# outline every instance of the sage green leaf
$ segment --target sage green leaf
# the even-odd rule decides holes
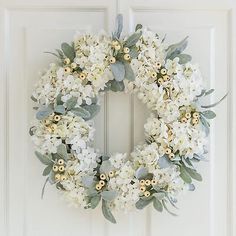
[[[89,119],[90,117],[90,113],[85,109],[81,107],[77,107],[79,108],[74,108],[70,111],[77,116],[81,117],[85,119]]]
[[[61,114],[65,114],[65,107],[62,105],[57,105],[54,110],[54,112]]]
[[[163,192],[156,192],[158,193],[154,193],[153,195],[156,199],[161,200],[165,198],[166,194]]]
[[[124,91],[125,86],[124,85],[123,81],[119,82],[115,80],[112,80],[110,88],[113,92],[116,92],[120,91],[118,92]]]
[[[85,187],[90,188],[94,183],[94,176],[91,176],[87,175],[82,177],[82,182]]]
[[[201,112],[201,113],[205,118],[210,119],[214,119],[216,116],[215,112],[211,111],[212,110],[209,110],[205,111]]]
[[[77,100],[79,100],[75,97],[71,97],[70,99],[66,101],[66,104],[67,110],[70,110],[74,108],[77,103]]]
[[[55,184],[55,172],[53,171],[51,171],[48,178],[49,178],[49,183],[51,184]]]
[[[160,212],[164,211],[163,210],[163,206],[161,202],[156,198],[153,200],[153,205],[156,210]]]
[[[130,47],[136,44],[140,38],[142,34],[141,30],[140,32],[136,32],[134,33],[130,36],[128,38],[125,42],[125,46],[128,47]]]
[[[192,57],[190,55],[186,54],[177,54],[179,55],[175,56],[179,58],[179,64],[185,64],[190,61],[191,61]],[[175,59],[171,57],[170,59],[174,60],[172,59]]]
[[[177,55],[182,53],[187,46],[187,41],[188,37],[185,37],[183,40],[176,44],[171,45],[167,48],[166,52],[167,52],[166,56],[167,60],[169,58],[173,58],[177,56]]]
[[[56,104],[59,105],[63,105],[63,103],[61,99],[63,95],[61,93],[57,95],[59,96],[56,97]]]
[[[140,24],[137,24],[135,28],[135,31],[137,31],[143,28],[144,27]]]
[[[112,223],[116,223],[116,221],[114,217],[109,208],[109,207],[104,199],[102,201],[102,211],[105,218]]]
[[[139,167],[135,173],[135,177],[138,179],[142,179],[146,177],[148,173],[148,169],[144,167]]]
[[[82,108],[89,112],[90,116],[91,117],[87,118],[84,117],[85,120],[94,118],[99,112],[100,110],[100,106],[97,104],[92,104],[90,105],[86,105],[82,106]]]
[[[100,167],[100,173],[106,173],[106,174],[113,170],[113,168],[109,160],[105,160],[107,161],[103,161]]]
[[[204,95],[206,96],[209,95],[215,91],[215,89],[211,89],[207,91],[206,91]]]
[[[57,148],[57,153],[62,159],[67,160],[68,157],[66,145],[64,144],[60,144]]]
[[[43,107],[36,113],[36,117],[38,120],[42,120],[46,118],[53,113],[53,109],[49,106],[47,107]]]
[[[37,102],[37,100],[32,94],[31,99],[32,101]]]
[[[192,180],[189,174],[183,166],[181,166],[180,169],[180,177],[182,178],[184,182],[189,184],[193,181]]]
[[[75,52],[74,48],[67,43],[62,43],[61,46],[62,52],[63,50],[64,55],[72,61],[74,60],[75,56]]]
[[[125,73],[125,68],[123,63],[119,61],[118,61],[115,63],[110,65],[111,69],[111,70],[116,81],[122,81],[124,79]]]
[[[197,94],[197,97],[201,97],[205,94],[206,90],[204,88],[198,96]]]
[[[198,181],[202,181],[202,177],[199,173],[195,172],[197,171],[186,167],[185,168],[185,169],[190,176],[194,179]]]
[[[168,209],[166,204],[165,201],[166,200],[162,200],[162,204],[164,208],[167,212],[173,216],[177,216],[178,215],[172,212]]]
[[[136,48],[131,48],[129,54],[132,59],[134,59],[138,57],[139,53],[138,49]]]
[[[49,165],[45,168],[43,172],[43,176],[45,176],[49,175],[51,170],[52,170],[52,164]]]
[[[195,169],[193,165],[189,159],[189,158],[182,157],[182,159],[181,159],[184,165],[189,168],[191,169]]]
[[[89,197],[93,197],[98,195],[97,191],[93,185],[89,188],[88,188],[86,192]]]
[[[210,105],[206,105],[204,107],[204,105],[200,107],[207,109],[208,108],[210,108],[214,107],[219,104],[227,97],[228,93],[222,97],[219,101]]]
[[[172,164],[168,157],[165,155],[161,157],[158,159],[158,164],[161,169],[170,167]]]
[[[91,208],[94,209],[97,207],[101,199],[101,196],[99,195],[97,195],[93,197],[90,199]]]
[[[44,155],[37,151],[35,151],[35,154],[39,160],[40,160],[42,164],[49,165],[52,163],[52,160],[50,156],[48,155]]]
[[[153,201],[153,198],[149,198],[151,199],[143,200],[145,199],[140,199],[136,202],[135,207],[136,205],[136,208],[140,210],[144,208],[148,205]]]
[[[113,34],[115,38],[119,39],[123,28],[123,18],[122,14],[118,14],[116,18],[116,24],[114,34]]]
[[[200,120],[203,125],[205,129],[206,135],[208,135],[210,131],[209,126],[210,128],[210,125],[206,119],[200,114]]]
[[[124,63],[125,73],[125,77],[127,80],[134,81],[135,80],[135,76],[133,70],[130,65],[129,63]]]
[[[108,191],[105,191],[101,192],[101,197],[106,201],[110,201],[114,200],[117,196],[118,195],[116,191],[112,190]]]
[[[43,186],[41,193],[41,199],[43,199],[45,191],[46,184],[49,182],[49,177],[47,178],[46,179]]]

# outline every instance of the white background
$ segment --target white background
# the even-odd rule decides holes
[[[236,171],[235,166],[235,133],[236,125],[235,110],[236,74],[234,69],[236,52],[235,47],[236,37],[235,33],[236,23],[235,6],[230,0],[187,0],[159,0],[155,1],[147,0],[76,0],[0,0],[0,7],[0,193],[0,236],[73,236],[77,235],[86,236],[114,236],[118,235],[137,236],[231,236],[236,235],[234,223],[236,213],[234,204]],[[189,35],[189,46],[187,51],[193,55],[193,61],[198,62],[207,86],[217,89],[211,100],[212,102],[223,96],[226,92],[230,90],[229,98],[216,108],[217,117],[212,124],[212,130],[210,141],[209,161],[198,166],[205,180],[197,185],[196,191],[182,196],[179,202],[179,217],[173,217],[166,213],[160,214],[151,209],[126,215],[117,215],[118,225],[112,225],[103,219],[100,209],[93,211],[86,211],[72,208],[68,208],[67,204],[61,200],[55,189],[47,188],[44,201],[39,198],[44,179],[41,174],[43,168],[33,154],[32,144],[28,135],[28,128],[33,116],[32,104],[29,98],[34,84],[38,78],[38,71],[46,67],[54,58],[41,52],[46,51],[52,51],[60,46],[61,42],[66,41],[70,42],[76,30],[87,30],[98,31],[102,29],[112,32],[115,17],[118,12],[124,14],[125,32],[131,32],[137,23],[141,23],[162,35],[167,34],[167,42],[174,43]],[[96,120],[96,146],[105,152],[109,153],[117,151],[123,152],[132,150],[134,145],[142,141],[143,137],[143,124],[147,115],[147,109],[133,97],[129,95],[111,93],[103,98],[102,110]]]

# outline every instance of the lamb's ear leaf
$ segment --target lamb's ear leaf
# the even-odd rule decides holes
[[[77,100],[79,100],[75,97],[71,97],[70,99],[66,101],[66,104],[67,110],[70,110],[74,108],[77,103]]]
[[[129,63],[124,63],[125,73],[125,78],[130,81],[134,81],[135,80],[135,76],[133,70],[130,65]]]
[[[82,107],[77,107],[79,108],[74,108],[70,111],[77,116],[82,117],[82,118],[87,120],[88,119],[90,118],[90,114],[89,111],[88,111]]]
[[[185,167],[184,168],[191,177],[192,178],[198,181],[202,181],[202,177],[199,173],[195,172],[197,171],[192,169]]]
[[[57,155],[59,155],[62,159],[67,160],[68,158],[67,149],[65,144],[60,144],[57,148]]]
[[[67,43],[66,44],[65,42],[61,44],[61,48],[65,56],[68,58],[72,61],[74,60],[75,56],[75,52],[74,48]]]
[[[61,114],[65,114],[65,107],[62,105],[57,105],[54,110],[54,112]]]
[[[52,170],[52,166],[54,165],[51,164],[49,165],[45,168],[43,172],[43,176],[48,176],[49,175],[51,170]]]
[[[119,90],[119,92],[124,91],[125,86],[124,85],[123,81],[119,82],[114,80],[113,79],[110,86],[110,90],[114,92],[118,92]]]
[[[210,127],[209,129],[210,125],[207,120],[206,120],[202,114],[200,114],[200,120],[205,129],[205,130],[207,137],[210,131]]]
[[[61,93],[57,95],[56,100],[56,104],[59,105],[63,105],[63,103],[61,99],[63,95]]]
[[[85,187],[89,188],[93,185],[94,181],[94,176],[92,176],[86,175],[82,177],[82,182]]]
[[[162,212],[163,210],[163,206],[161,202],[162,201],[159,201],[156,197],[153,201],[153,205],[154,207],[157,211]]]
[[[53,113],[53,109],[49,106],[45,107],[47,106],[42,107],[36,114],[36,118],[39,120],[42,120],[46,118]]]
[[[139,167],[135,173],[135,177],[138,179],[142,179],[146,177],[148,173],[148,169],[144,167]]]
[[[173,58],[177,56],[177,55],[182,53],[187,46],[188,42],[187,43],[188,36],[183,39],[183,40],[176,44],[171,45],[167,48],[166,53],[166,59],[171,58]]]
[[[123,28],[123,16],[122,14],[118,14],[116,18],[116,23],[115,21],[116,25],[115,26],[115,30],[113,34],[115,38],[119,39]]]
[[[168,157],[165,155],[161,157],[160,157],[158,161],[158,165],[159,165],[161,169],[170,167],[172,164]]]
[[[101,197],[106,201],[111,201],[115,199],[117,195],[117,192],[113,190],[109,190],[111,191],[104,191],[101,193]]]
[[[182,165],[180,168],[180,176],[183,180],[184,182],[188,184],[192,183],[192,179],[191,179],[190,175]]]
[[[100,106],[97,104],[93,104],[89,105],[85,105],[81,107],[86,110],[88,112],[89,112],[90,115],[89,118],[84,117],[85,120],[91,119],[95,117],[99,112],[100,110]]]
[[[145,199],[140,199],[136,202],[135,207],[136,205],[136,208],[140,210],[144,208],[148,205],[153,201],[153,198],[149,198],[151,199],[143,200]]]
[[[112,223],[114,223],[115,225],[116,221],[113,215],[110,210],[108,205],[107,204],[107,203],[103,198],[102,203],[102,211],[105,218]]]
[[[127,47],[130,47],[136,44],[140,38],[142,34],[142,31],[137,32],[134,33],[130,36],[129,36],[127,40],[126,40],[124,45]]]
[[[210,119],[214,119],[216,116],[215,112],[211,111],[212,110],[209,110],[205,111],[201,112],[201,113],[205,118]]]
[[[135,31],[137,31],[143,28],[144,27],[140,24],[137,24],[135,28]]]
[[[46,165],[50,165],[52,162],[51,156],[49,155],[44,155],[37,151],[35,151],[35,153],[36,157],[40,160],[42,164]]]
[[[90,200],[91,208],[94,209],[97,207],[101,199],[101,195],[97,195],[93,196]]]
[[[111,69],[112,72],[116,81],[122,81],[124,79],[125,75],[125,68],[123,63],[118,61],[115,63],[110,65]]]
[[[100,172],[102,173],[106,173],[106,175],[109,171],[113,170],[113,168],[110,161],[108,160],[104,161],[103,161],[100,167]]]
[[[178,59],[179,57],[179,64],[185,64],[193,59],[192,58],[190,55],[186,54],[179,54],[176,56]],[[174,58],[170,57],[172,58],[168,58],[172,60],[176,57],[174,57]]]

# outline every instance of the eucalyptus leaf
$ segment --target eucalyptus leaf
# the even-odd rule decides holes
[[[64,144],[60,144],[57,148],[57,153],[62,159],[67,160],[68,157],[66,145]]]
[[[66,101],[66,104],[67,110],[70,110],[74,108],[77,103],[77,100],[79,100],[75,97],[71,97],[70,99]]]
[[[101,199],[101,196],[99,195],[97,195],[93,197],[90,199],[91,208],[94,209],[97,207]]]
[[[187,46],[187,41],[188,37],[185,37],[183,40],[176,44],[171,45],[167,48],[166,52],[167,52],[166,56],[167,60],[169,58],[173,58],[182,53]]]
[[[215,107],[215,106],[219,104],[227,97],[228,93],[226,95],[222,97],[219,101],[210,105],[204,105],[206,106],[202,105],[201,107],[206,109],[209,108]]]
[[[114,217],[109,208],[109,207],[104,199],[102,201],[102,211],[105,218],[112,223],[116,223],[116,221]]]
[[[42,120],[48,117],[49,116],[53,113],[53,109],[49,106],[47,107],[46,106],[42,107],[36,114],[36,118],[39,120]]]
[[[65,114],[65,107],[62,105],[57,105],[54,110],[54,112],[61,114]]]
[[[35,154],[37,157],[41,162],[42,163],[46,165],[50,165],[52,162],[52,160],[50,156],[48,155],[44,155],[37,151],[35,151]]]
[[[89,112],[90,116],[91,117],[87,118],[84,117],[85,120],[91,119],[95,117],[99,112],[100,110],[100,106],[97,104],[93,104],[89,105],[86,105],[82,106],[82,108]]]
[[[140,38],[142,34],[141,30],[140,32],[136,32],[134,33],[130,36],[128,38],[125,42],[125,46],[128,47],[130,47],[136,44]]]
[[[163,206],[161,202],[156,198],[153,200],[153,205],[156,210],[160,212],[164,211],[163,210]]]
[[[88,111],[85,109],[81,107],[77,107],[79,108],[74,108],[70,111],[77,116],[81,117],[87,120],[88,119],[90,118],[90,114],[89,111]]]
[[[55,172],[53,171],[51,171],[48,178],[49,178],[49,183],[51,184],[55,184]]]
[[[94,176],[93,176],[86,175],[82,177],[82,182],[85,187],[90,188],[94,183]]]
[[[67,43],[62,43],[61,46],[61,48],[65,56],[71,60],[69,61],[73,61],[75,57],[75,52],[74,48]]]
[[[192,181],[191,177],[190,176],[190,175],[182,165],[180,168],[180,176],[183,180],[184,182],[190,184]]]
[[[120,91],[118,92],[124,91],[125,86],[124,85],[123,81],[119,82],[115,80],[112,80],[110,88],[113,92],[116,92]]]
[[[144,167],[139,167],[135,173],[135,177],[138,179],[142,179],[146,177],[148,173],[148,169]]]
[[[194,179],[198,181],[202,181],[202,177],[199,173],[195,172],[197,171],[186,167],[185,168],[185,169],[190,176]]]
[[[158,159],[158,165],[159,165],[161,169],[170,167],[172,164],[168,157],[165,155],[161,157]]]
[[[118,14],[116,18],[116,23],[115,30],[113,34],[115,38],[119,39],[123,28],[123,18],[122,14]]]
[[[173,58],[171,56],[170,60],[171,58],[172,60],[176,57],[180,58],[179,59],[179,64],[185,64],[190,61],[191,61],[192,57],[190,55],[186,54],[179,54]]]
[[[212,110],[209,110],[205,111],[201,112],[201,113],[205,118],[210,119],[214,119],[216,116],[215,112],[211,111]]]
[[[139,53],[138,49],[135,47],[136,48],[131,48],[129,54],[132,59],[134,59],[138,57]]]
[[[107,161],[103,161],[100,167],[100,173],[106,173],[106,174],[113,170],[113,168],[109,160],[105,160]]]
[[[141,210],[142,209],[143,209],[153,201],[153,198],[151,198],[146,200],[142,199],[139,199],[136,203],[135,205],[137,209]]]
[[[52,170],[52,165],[48,165],[44,170],[43,172],[43,176],[45,176],[49,175],[51,170]]]
[[[116,81],[122,81],[124,79],[125,73],[125,68],[123,63],[119,61],[118,61],[115,63],[110,65],[111,69],[112,72]]]
[[[124,63],[125,73],[125,78],[130,81],[134,81],[135,80],[135,76],[133,70],[130,65],[129,63]]]
[[[114,200],[117,196],[118,195],[116,191],[112,190],[108,191],[105,191],[101,192],[101,197],[106,201],[110,201]]]

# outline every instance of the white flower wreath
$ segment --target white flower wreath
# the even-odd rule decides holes
[[[111,38],[103,33],[97,35],[89,34],[76,34],[72,44],[62,43],[61,49],[53,53],[59,60],[56,64],[50,64],[49,68],[41,77],[33,93],[32,98],[37,104],[36,118],[30,130],[30,134],[37,149],[36,155],[42,163],[47,165],[42,174],[47,177],[42,193],[47,182],[54,184],[66,197],[73,204],[85,209],[90,208],[95,209],[102,200],[102,211],[106,219],[114,223],[116,222],[111,210],[129,211],[135,208],[142,209],[152,202],[155,209],[160,212],[165,208],[168,212],[167,203],[175,206],[177,195],[184,190],[195,190],[192,179],[201,181],[203,177],[196,171],[195,162],[201,161],[206,153],[207,137],[210,125],[207,120],[215,117],[215,113],[207,109],[219,103],[201,106],[200,98],[211,94],[214,90],[203,90],[201,74],[197,66],[190,63],[192,56],[182,53],[187,45],[187,38],[176,44],[167,47],[157,34],[138,24],[133,34],[127,37],[121,38],[122,24],[122,15],[117,15],[116,29]],[[116,91],[136,92],[137,96],[151,111],[151,115],[144,126],[145,130],[146,143],[135,147],[131,155],[118,153],[107,156],[94,149],[92,144],[95,130],[91,120],[99,111],[99,94],[107,90]]]

